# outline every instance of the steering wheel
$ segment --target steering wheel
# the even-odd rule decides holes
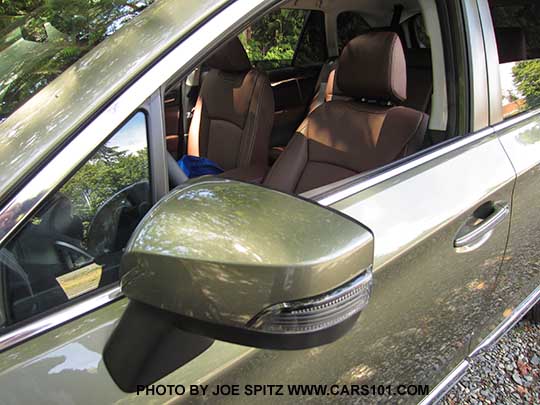
[[[124,247],[132,232],[140,220],[150,208],[150,189],[148,180],[144,180],[133,184],[119,191],[103,203],[94,216],[89,226],[87,247],[89,252],[96,257],[120,251]]]

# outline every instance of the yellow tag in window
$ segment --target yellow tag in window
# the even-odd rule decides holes
[[[102,273],[102,267],[94,262],[88,265],[58,277],[56,279],[66,294],[69,300],[71,299],[98,288]]]

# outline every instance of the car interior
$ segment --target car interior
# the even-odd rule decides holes
[[[197,177],[200,173],[186,176],[183,164],[176,163],[186,157],[204,158],[200,164],[216,164],[220,172],[206,172],[231,179],[251,182],[286,192],[300,194],[384,166],[453,136],[444,123],[445,112],[433,94],[445,94],[436,87],[446,86],[444,82],[434,81],[435,73],[444,69],[444,61],[432,62],[431,36],[441,36],[440,32],[430,32],[425,24],[425,12],[417,0],[408,0],[403,2],[366,0],[318,1],[303,0],[285,3],[262,18],[260,25],[253,23],[238,36],[226,41],[187,77],[168,86],[165,99],[166,133],[171,187],[178,185],[188,177]],[[303,11],[303,26],[292,60],[255,60],[246,49],[245,35],[254,36],[266,27],[273,30],[283,13],[291,11]]]
[[[5,248],[0,249],[0,270],[6,269],[2,273],[10,287],[6,297],[11,303],[9,316],[15,321],[26,319],[33,315],[66,303],[71,298],[85,292],[76,286],[83,280],[87,289],[95,289],[109,285],[118,279],[119,263],[125,246],[134,229],[150,207],[148,181],[140,181],[119,191],[106,201],[102,205],[91,218],[82,218],[74,212],[73,203],[59,191],[54,196]]]
[[[299,194],[331,186],[336,182],[374,170],[412,155],[454,135],[444,121],[446,101],[435,95],[445,94],[446,81],[433,79],[444,74],[444,60],[429,45],[442,35],[423,23],[429,20],[417,0],[404,0],[399,4],[389,0],[298,0],[284,3],[247,27],[237,36],[227,39],[186,77],[168,84],[164,102],[168,170],[171,189],[189,178],[207,174],[253,183],[288,193]],[[100,288],[118,279],[118,266],[123,249],[133,230],[150,207],[149,181],[141,181],[121,190],[100,205],[91,217],[78,216],[69,198],[58,192],[0,253],[0,265],[10,287],[10,294],[4,296],[11,304],[11,322],[22,320],[67,302],[85,291],[73,291],[71,275],[90,288]],[[297,24],[285,36],[282,22]],[[291,47],[286,50],[281,42],[271,43],[279,33],[279,40]],[[252,43],[258,35],[257,49]]]

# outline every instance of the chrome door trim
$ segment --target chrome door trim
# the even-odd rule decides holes
[[[470,88],[472,101],[471,106],[471,114],[472,120],[471,125],[472,131],[477,131],[487,127],[489,124],[488,80],[483,33],[482,28],[478,4],[474,1],[467,1],[462,1],[465,23],[465,29],[467,37],[470,80]]]
[[[421,401],[419,405],[425,405],[434,403],[442,398],[460,379],[464,375],[474,358],[488,349],[517,324],[523,317],[536,303],[540,302],[540,286],[538,286],[521,304],[517,306],[510,316],[500,323],[498,327],[494,330],[471,352],[467,359],[462,361],[451,373],[442,380],[430,394]]]
[[[302,194],[303,197],[312,199],[323,205],[328,206],[362,191],[391,178],[465,146],[470,145],[512,126],[516,125],[540,114],[540,108],[517,115],[502,122],[493,127],[489,127],[476,133],[459,138],[455,138],[453,141],[432,147],[413,156],[408,160],[400,162],[396,165],[391,165],[369,172],[359,174],[338,182],[312,190]]]
[[[235,28],[244,20],[261,8],[276,3],[276,0],[237,0],[213,17],[166,55],[120,95],[96,118],[86,127],[10,200],[0,211],[0,247],[10,236],[35,210],[38,206],[82,161],[117,128],[161,86],[174,75],[181,71],[188,70],[195,59],[203,56],[224,37],[226,33]]]
[[[467,360],[464,360],[449,374],[431,391],[429,395],[424,398],[418,405],[426,405],[430,404],[435,403],[443,397],[464,375],[468,368],[469,368],[470,364]]]
[[[0,336],[0,353],[29,339],[45,332],[78,317],[90,312],[111,302],[119,299],[123,297],[119,285],[115,285],[97,294],[79,302],[71,305],[61,310],[41,318]]]
[[[454,248],[464,248],[469,245],[477,243],[481,238],[489,234],[489,237],[497,225],[498,225],[509,215],[510,211],[509,205],[507,204],[496,208],[496,212],[492,216],[485,219],[477,228],[473,230],[469,233],[463,236],[456,239],[454,243]]]
[[[494,129],[488,127],[480,132],[456,139],[451,142],[428,149],[424,152],[421,152],[400,164],[360,174],[335,183],[331,185],[322,187],[302,194],[303,197],[310,198],[325,206],[331,205],[382,182],[406,172],[460,148],[480,141],[494,134]]]
[[[527,298],[516,307],[510,316],[509,316],[502,322],[472,351],[469,357],[473,358],[488,349],[493,345],[524,317],[523,316],[537,303],[540,302],[540,286],[538,286]]]
[[[489,6],[487,0],[477,0],[477,2],[482,30],[485,51],[489,100],[489,124],[493,125],[503,120],[502,105],[502,99],[498,50],[496,44],[495,32]]]
[[[521,113],[515,116],[508,118],[494,126],[493,127],[496,132],[502,131],[508,128],[512,127],[521,123],[537,115],[540,115],[540,107],[529,111]]]

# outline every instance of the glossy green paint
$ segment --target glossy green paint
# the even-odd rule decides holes
[[[288,351],[253,349],[217,341],[203,354],[159,382],[165,384],[209,384],[212,390],[218,384],[329,384],[429,384],[431,388],[469,353],[469,337],[476,332],[490,304],[488,293],[493,287],[505,247],[509,221],[502,223],[484,245],[469,253],[457,253],[452,243],[460,228],[478,205],[490,200],[503,201],[511,199],[513,170],[497,138],[491,136],[447,154],[375,185],[331,206],[368,226],[375,233],[374,258],[374,286],[370,302],[353,328],[344,336],[333,343],[308,350]],[[174,397],[141,396],[122,394],[111,380],[100,356],[97,365],[84,356],[88,347],[99,356],[121,310],[117,302],[115,313],[106,307],[39,338],[11,351],[0,369],[0,386],[12,386],[10,395],[22,394],[22,398],[37,398],[25,393],[26,385],[15,382],[32,379],[43,403],[55,403],[57,389],[69,401],[85,404],[98,402],[113,403],[163,402]],[[218,398],[220,403],[251,404],[255,402],[275,404],[276,396],[242,396],[197,397],[188,395],[173,398],[180,403],[197,403]],[[296,404],[300,401],[323,402],[326,397],[280,396],[280,403]],[[370,396],[361,398],[362,403],[394,402],[396,398]],[[421,396],[399,396],[400,403],[417,403]],[[90,396],[85,388],[91,383],[101,388]],[[349,402],[350,396],[329,398],[334,402]],[[262,209],[261,216],[272,218],[267,209]],[[76,366],[64,366],[57,372],[59,362]],[[36,345],[34,350],[27,349],[26,345]],[[286,243],[297,243],[291,237]]]
[[[374,258],[374,288],[371,301],[354,328],[340,340],[328,345],[308,350],[294,351],[258,350],[217,341],[205,353],[159,382],[165,384],[211,384],[211,389],[217,384],[371,384],[430,384],[431,388],[470,351],[470,336],[484,337],[479,321],[486,317],[491,304],[489,293],[495,286],[505,248],[509,221],[500,224],[489,240],[472,253],[457,253],[452,243],[460,228],[477,206],[487,201],[511,202],[514,172],[506,154],[495,135],[480,140],[378,183],[332,206],[368,226],[375,233]],[[127,395],[119,390],[109,376],[101,358],[103,347],[127,301],[121,300],[29,341],[0,355],[0,386],[10,388],[2,391],[2,402],[9,404],[40,402],[46,404],[62,402],[82,404],[107,403],[161,403],[171,400],[190,403],[213,402],[217,397],[163,396]],[[520,174],[522,184],[515,189],[523,193],[513,209],[526,207],[528,199],[535,198],[534,186],[527,183],[536,173],[534,157],[537,153],[534,140],[527,147],[531,160]],[[219,396],[219,403],[276,403],[276,397]],[[416,403],[421,398],[412,396],[388,398],[371,396],[360,398],[362,402]],[[325,402],[325,397],[287,396],[278,398],[280,402],[295,404],[302,401]],[[532,251],[537,252],[536,231],[532,229],[528,238],[530,250],[524,250],[524,261],[532,257]],[[504,145],[518,169],[522,151],[515,143],[517,153],[512,155],[510,145]],[[524,225],[528,218],[534,218],[533,206],[516,221]],[[511,277],[521,270],[518,263],[505,273]],[[350,402],[351,397],[329,397],[334,402]],[[518,226],[512,242],[517,248],[521,232]],[[516,137],[521,131],[517,128],[510,136]]]
[[[153,306],[200,320],[230,326],[243,327],[257,314],[270,305],[316,296],[341,286],[365,271],[373,262],[373,239],[371,233],[359,223],[329,209],[299,198],[252,184],[221,179],[223,178],[204,178],[192,180],[174,190],[157,204],[142,221],[128,243],[121,265],[121,284],[123,293],[128,297]]]
[[[469,337],[476,332],[490,304],[489,291],[494,287],[505,247],[509,224],[508,218],[496,228],[490,239],[476,250],[459,254],[452,244],[461,226],[465,223],[476,207],[487,201],[510,201],[514,179],[512,167],[495,136],[490,136],[402,173],[332,205],[337,209],[368,226],[375,236],[374,279],[371,301],[351,331],[334,343],[310,350],[289,352],[254,351],[242,364],[215,378],[213,384],[232,384],[239,381],[243,384],[385,384],[427,384],[432,388],[469,354]],[[418,403],[420,396],[366,396],[359,399],[360,403]],[[294,404],[300,400],[322,403],[326,397],[279,397],[280,403]],[[252,397],[220,397],[220,403],[251,403]],[[330,397],[332,402],[349,403],[352,397]],[[260,397],[257,402],[270,404],[276,398]],[[197,403],[197,398],[190,398],[187,403]]]
[[[473,345],[477,345],[480,341],[482,336],[495,328],[500,322],[504,321],[521,302],[540,285],[540,259],[539,255],[540,223],[537,218],[540,207],[540,110],[535,115],[518,123],[499,130],[498,134],[505,151],[513,162],[517,177],[514,191],[510,233],[508,244],[504,257],[504,262],[499,272],[497,285],[492,297],[492,304],[487,311],[482,332],[474,340]],[[509,119],[510,123],[515,120]]]
[[[192,29],[208,16],[228,2],[227,0],[160,0],[153,4],[139,16],[129,23],[82,58],[0,124],[0,200],[24,177],[55,150],[77,129],[90,118],[100,108],[112,99],[117,93],[157,60],[160,55],[184,37]]]
[[[42,335],[12,349],[7,353],[0,354],[0,385],[3,389],[0,395],[0,404],[26,404],[37,403],[50,405],[64,403],[93,405],[98,404],[160,404],[176,399],[175,395],[153,396],[127,394],[119,389],[111,378],[102,359],[102,352],[106,342],[127,305],[127,299],[121,299],[58,328],[54,332]],[[162,384],[204,384],[234,365],[239,364],[255,350],[242,346],[216,341],[208,350],[198,357],[196,362],[189,363],[161,380]]]

